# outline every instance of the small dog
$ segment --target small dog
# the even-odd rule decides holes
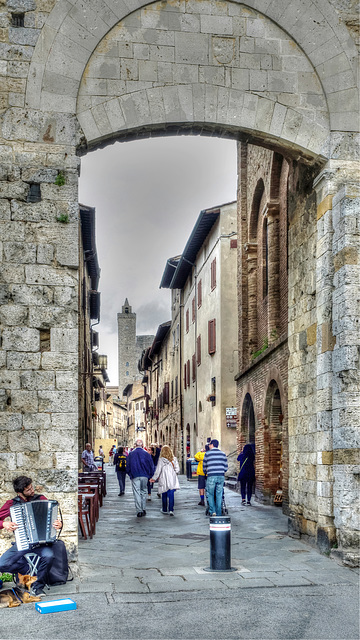
[[[0,592],[0,608],[11,608],[15,607],[20,606],[21,603],[19,599],[17,598],[15,593],[13,589],[6,589],[1,591]]]
[[[18,573],[17,587],[22,590],[28,590],[30,589],[32,584],[37,580],[36,576],[25,575]]]

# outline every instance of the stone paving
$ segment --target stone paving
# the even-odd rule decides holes
[[[359,637],[358,622],[358,570],[342,566],[303,542],[287,536],[287,517],[277,508],[256,504],[242,507],[240,495],[226,489],[226,501],[232,525],[231,542],[233,572],[204,572],[210,563],[209,524],[202,507],[198,506],[197,484],[180,477],[181,489],[175,495],[175,517],[160,514],[161,502],[153,489],[152,499],[147,505],[147,516],[137,519],[130,484],[127,480],[126,495],[119,498],[116,477],[112,467],[107,467],[108,493],[102,507],[95,537],[79,543],[79,575],[65,585],[52,588],[46,600],[68,595],[76,601],[78,610],[39,617],[32,604],[2,611],[5,634],[1,640],[18,640],[26,628],[26,638],[55,638],[67,640],[74,637],[133,640],[186,638],[226,640],[241,638],[252,639],[300,639],[355,640]],[[107,620],[115,620],[120,615],[121,631]],[[216,610],[216,629],[210,613]]]

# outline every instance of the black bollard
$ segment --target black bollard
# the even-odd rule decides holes
[[[207,571],[234,571],[237,569],[231,567],[231,521],[230,516],[210,516],[210,567],[205,569]]]

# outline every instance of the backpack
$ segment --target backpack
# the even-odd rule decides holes
[[[116,469],[122,472],[126,471],[126,456],[119,456],[117,461],[117,465]]]
[[[64,584],[68,581],[69,570],[67,553],[65,545],[63,541],[58,539],[50,545],[54,553],[54,558],[50,568],[47,575],[47,583],[50,585],[59,585]]]

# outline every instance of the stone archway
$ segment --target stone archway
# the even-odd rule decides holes
[[[290,358],[289,385],[295,390],[290,400],[289,437],[293,437],[299,393],[316,400],[310,422],[321,425],[317,440],[309,435],[316,453],[317,511],[311,514],[319,536],[334,540],[334,529],[347,531],[342,538],[348,545],[354,529],[353,507],[342,478],[352,473],[354,439],[343,438],[353,406],[352,373],[357,371],[355,290],[357,285],[356,237],[348,233],[356,206],[358,107],[355,73],[356,49],[347,29],[340,2],[324,0],[287,4],[249,0],[248,4],[206,0],[176,0],[146,4],[140,0],[54,1],[52,10],[41,12],[30,2],[29,26],[18,29],[10,26],[11,9],[4,13],[6,37],[2,69],[7,74],[2,95],[1,148],[3,170],[0,206],[0,224],[3,243],[1,270],[1,348],[0,353],[3,444],[3,480],[5,493],[12,494],[10,479],[20,470],[35,471],[49,496],[62,492],[67,537],[76,552],[76,529],[72,513],[76,512],[78,365],[78,191],[79,153],[121,139],[163,133],[208,132],[262,144],[315,167],[318,173],[311,193],[302,193],[304,199],[316,196],[317,215],[305,219],[318,247],[312,270],[318,277],[303,290],[293,274],[302,272],[305,260],[293,270],[289,299],[294,310],[288,326]],[[289,491],[299,530],[304,530],[303,503],[306,495]],[[298,292],[315,301],[306,315],[296,304]],[[305,391],[301,376],[307,365],[312,371]],[[66,176],[65,185],[54,184],[59,172]],[[297,471],[296,454],[290,465],[295,478]],[[40,197],[37,202],[28,197],[32,188]],[[289,248],[296,254],[296,236]],[[247,302],[239,300],[245,313]],[[334,500],[343,507],[334,510]]]

